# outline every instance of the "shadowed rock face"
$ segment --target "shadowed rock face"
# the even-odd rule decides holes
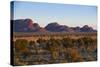
[[[67,26],[65,25],[59,25],[57,22],[55,23],[56,22],[48,24],[45,28],[46,29],[49,31],[54,32],[71,32],[75,30],[73,30]]]
[[[92,29],[94,28],[87,26],[89,25],[85,25],[80,29],[82,33],[82,31],[85,32],[94,32],[96,31]]]
[[[55,23],[56,22],[48,24],[45,28],[46,29],[49,31],[54,32],[95,32],[97,31],[92,29],[94,28],[87,26],[89,25],[84,25],[82,28],[78,27],[69,27],[65,25],[59,25],[57,22]]]
[[[17,20],[11,20],[11,21],[13,24],[13,31],[16,32],[44,32],[42,33],[47,32],[96,32],[96,30],[95,30],[91,27],[87,26],[89,25],[85,25],[82,27],[69,27],[65,25],[61,25],[56,22],[49,23],[46,27],[42,28],[44,27],[40,27],[38,23],[34,23],[31,19],[19,19]]]
[[[40,24],[35,23],[30,19],[17,19],[19,20],[15,20],[11,21],[13,22],[13,31],[16,32],[37,32],[42,28],[38,25]]]

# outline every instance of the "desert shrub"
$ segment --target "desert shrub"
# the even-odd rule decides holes
[[[47,47],[48,49],[51,53],[53,59],[57,59],[59,55],[59,48],[60,48],[57,40],[53,39],[50,39],[47,44]]]
[[[80,39],[77,39],[77,43],[78,47],[84,46],[84,42],[82,38],[78,38]]]
[[[26,52],[27,50],[28,41],[24,39],[17,39],[15,42],[15,49],[20,52]]]
[[[83,37],[85,38],[82,38],[84,42],[84,45],[86,49],[89,47],[95,45],[93,43],[93,39],[88,37]]]
[[[30,41],[28,46],[30,50],[31,49],[35,49],[36,47],[35,41]]]
[[[13,42],[15,50],[14,51],[14,64],[20,65],[27,64],[26,62],[22,62],[22,57],[24,57],[28,55],[29,51],[27,47],[28,43],[28,41],[24,39],[17,39],[15,42],[14,44]]]
[[[67,48],[75,46],[74,45],[72,41],[72,39],[68,38],[63,38],[62,41],[63,46]]]
[[[40,43],[46,42],[46,40],[39,38],[37,41],[37,43],[42,44]]]
[[[69,53],[67,53],[71,56],[70,57],[71,62],[79,62],[83,61],[82,57],[76,48],[68,48]]]
[[[38,48],[35,42],[36,41],[30,41],[29,44],[29,50],[35,50],[36,54],[38,53]]]
[[[38,46],[42,49],[47,49],[49,47],[47,46],[48,40],[42,39],[38,39],[36,42],[40,44]]]

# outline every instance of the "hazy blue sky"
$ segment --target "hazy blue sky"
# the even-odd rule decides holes
[[[97,7],[95,6],[75,5],[63,4],[59,4],[43,3],[29,2],[15,1],[14,4],[14,19],[22,19],[29,18],[33,20],[33,22],[38,23],[39,23],[39,25],[43,27],[47,25],[49,23],[54,22],[58,22],[60,24],[74,27],[75,26],[80,26],[87,25],[91,26],[96,29],[97,29]]]

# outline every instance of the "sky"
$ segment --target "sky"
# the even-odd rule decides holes
[[[33,23],[38,23],[40,26],[45,27],[48,23],[55,22],[56,22],[62,25],[66,25],[72,27],[80,26],[81,27],[85,25],[88,25],[94,28],[95,29],[97,29],[97,7],[95,6],[79,5],[65,4],[61,4],[47,3],[31,2],[18,1],[14,1],[14,5],[10,8],[13,8],[13,18],[14,20],[19,19],[24,19],[29,18],[33,20]]]

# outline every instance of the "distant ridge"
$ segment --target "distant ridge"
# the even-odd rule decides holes
[[[35,22],[30,19],[19,19],[17,20],[11,20],[11,23],[13,23],[13,32],[44,32],[42,33],[47,32],[98,32],[91,27],[87,25],[82,26],[84,27],[78,27],[80,26],[76,27],[70,27],[65,25],[61,25],[56,22],[49,23],[48,25],[43,28],[44,27],[39,27],[41,26],[37,23],[33,23]]]

